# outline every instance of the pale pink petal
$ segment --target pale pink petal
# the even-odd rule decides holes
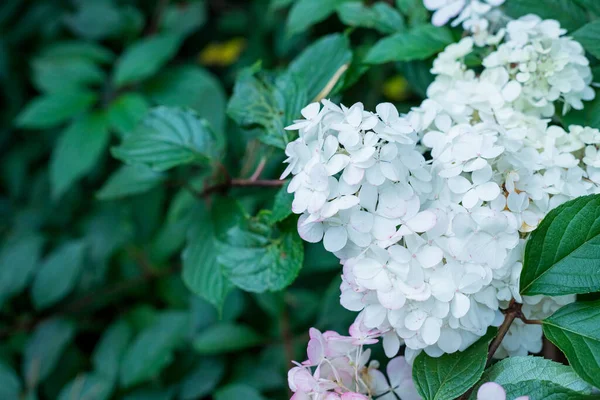
[[[506,393],[504,389],[498,384],[494,382],[489,382],[482,385],[479,389],[477,393],[477,400],[506,400]]]

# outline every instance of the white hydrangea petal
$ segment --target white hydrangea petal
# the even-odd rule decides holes
[[[416,232],[425,232],[431,229],[435,226],[437,219],[436,214],[428,210],[420,212],[412,218],[405,222],[405,225],[413,231]]]
[[[491,201],[500,195],[500,188],[497,183],[493,182],[488,182],[484,184],[477,187],[476,190],[478,197],[482,200],[487,201]]]
[[[332,252],[336,252],[342,249],[346,245],[348,237],[347,234],[347,230],[343,227],[340,226],[336,227],[331,227],[327,229],[323,238],[323,244],[326,250]]]
[[[477,396],[477,400],[506,400],[506,393],[503,387],[498,384],[494,382],[489,382],[484,384],[478,389]]]
[[[395,331],[391,331],[383,335],[382,342],[385,354],[389,358],[395,357],[398,352],[400,348],[401,343],[399,338]]]
[[[298,223],[298,228],[299,236],[304,240],[310,243],[318,243],[323,238],[324,232],[323,224],[319,222],[315,223],[304,224],[304,222],[308,216],[305,214],[299,218]]]
[[[451,307],[450,307],[452,315],[456,318],[460,318],[467,314],[469,310],[470,306],[470,301],[468,297],[458,291],[455,295],[451,303]]]
[[[438,340],[440,336],[441,332],[441,323],[439,319],[430,317],[425,320],[421,329],[421,335],[423,340],[426,344],[431,345],[435,344]]]
[[[441,350],[447,353],[453,353],[459,350],[462,340],[461,336],[459,332],[453,329],[444,326],[441,330],[439,339],[437,343]]]
[[[424,310],[416,309],[407,314],[404,323],[405,327],[410,330],[415,331],[419,330],[424,323],[428,316],[428,315]]]
[[[421,265],[425,268],[430,268],[435,266],[441,262],[443,258],[443,251],[439,247],[435,246],[426,245],[421,248],[417,254],[417,259]]]
[[[455,193],[462,194],[467,192],[472,186],[471,182],[469,182],[469,180],[462,176],[457,176],[450,178],[448,181],[448,186],[453,193]]]

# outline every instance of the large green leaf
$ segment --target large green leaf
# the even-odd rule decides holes
[[[107,120],[104,114],[94,113],[86,115],[72,123],[61,135],[52,154],[50,165],[50,177],[53,197],[57,200],[76,181],[89,173],[95,167],[108,144],[110,137]]]
[[[244,290],[254,292],[275,291],[281,290],[293,282],[302,267],[303,259],[303,246],[294,226],[287,226],[280,229],[269,226],[270,212],[265,212],[256,217],[248,220],[230,229],[227,233],[226,239],[218,244],[219,253],[218,260],[223,266],[224,272],[233,284]]]
[[[142,164],[136,164],[134,165],[127,165],[123,166],[110,176],[103,186],[97,193],[97,197],[102,200],[111,200],[146,192],[157,186],[166,180],[166,174],[154,170],[150,167]]]
[[[353,1],[341,4],[337,9],[337,13],[344,24],[351,26],[375,29],[384,34],[388,34],[398,32],[405,29],[405,24],[402,15],[394,8],[388,4],[383,2],[378,2],[369,7],[364,4],[360,1]]]
[[[243,71],[236,81],[233,93],[228,104],[227,111],[228,115],[242,127],[249,129],[257,129],[259,133],[259,139],[267,144],[284,149],[288,142],[292,140],[292,134],[283,129],[299,116],[300,111],[306,104],[308,100],[305,84],[296,76],[289,73],[276,77],[271,74],[259,72],[254,66]]]
[[[106,400],[110,398],[113,390],[113,383],[107,378],[101,375],[90,373],[85,373],[80,375],[79,375],[66,385],[60,392],[57,400],[86,400],[90,399],[99,400]]]
[[[512,399],[524,395],[529,395],[531,400],[542,400],[547,398],[539,390],[528,390],[527,387],[535,384],[554,385],[563,389],[584,394],[591,394],[592,387],[578,376],[571,367],[538,357],[528,356],[526,357],[510,357],[495,364],[484,373],[479,383],[475,388],[471,397],[475,399],[478,387],[485,382],[495,382],[503,386],[507,392],[507,398]]]
[[[55,127],[65,122],[72,117],[88,109],[97,99],[97,95],[93,92],[82,90],[65,90],[67,91],[55,92],[34,98],[20,113],[17,117],[16,122],[21,128],[36,129],[43,129]]]
[[[130,387],[149,379],[155,376],[173,360],[173,352],[182,342],[189,328],[189,317],[186,312],[167,311],[157,316],[152,324],[141,332],[127,349],[120,366],[120,381],[122,386]]]
[[[453,38],[450,30],[445,27],[437,27],[430,25],[421,25],[406,32],[398,33],[384,38],[378,41],[368,53],[365,62],[373,64],[379,64],[394,61],[402,61],[423,60],[437,53],[453,42]]]
[[[181,43],[181,36],[173,34],[162,34],[151,37],[141,39],[127,48],[124,54],[120,57],[115,66],[114,79],[116,85],[121,86],[143,80],[153,75],[175,55]]]
[[[600,3],[596,0],[575,0],[575,2],[579,4],[588,11],[589,11],[596,14],[597,16],[600,15]]]
[[[210,327],[199,334],[194,340],[193,345],[196,351],[203,355],[210,354],[217,354],[237,351],[258,345],[262,342],[262,338],[252,329],[245,325],[226,323],[220,323]]]
[[[185,65],[166,69],[162,71],[154,78],[148,81],[144,87],[145,92],[152,101],[159,105],[189,107],[195,110],[200,117],[208,121],[218,134],[224,132],[225,122],[226,94],[221,84],[212,73],[198,66]]]
[[[436,358],[429,356],[424,352],[417,356],[413,365],[413,378],[417,391],[424,400],[442,400],[455,399],[464,393],[476,383],[482,375],[487,361],[488,349],[489,344],[497,332],[496,328],[490,328],[487,334],[462,352],[457,352]]]
[[[331,34],[320,39],[306,49],[296,58],[292,62],[289,66],[289,72],[296,76],[303,84],[306,88],[307,101],[313,101],[315,98],[322,97],[332,89],[336,81],[340,79],[341,75],[347,68],[352,59],[352,53],[350,50],[349,40],[346,36],[339,34]],[[302,104],[293,112],[297,113],[304,104]],[[298,115],[291,115],[292,119]]]
[[[20,395],[22,388],[21,382],[15,371],[7,365],[0,361],[0,398],[9,400],[18,399]]]
[[[92,356],[92,361],[96,372],[102,375],[111,381],[115,381],[119,373],[119,367],[125,351],[132,337],[133,333],[126,321],[118,321],[110,326],[104,333],[96,347]]]
[[[293,34],[304,31],[313,25],[324,20],[335,12],[336,8],[341,4],[350,0],[297,0],[292,7],[288,15],[287,24],[287,29],[288,33]]]
[[[597,58],[600,58],[600,21],[596,20],[587,24],[576,31],[572,34],[573,38],[581,43],[587,51]]]
[[[600,269],[597,268],[600,263],[600,195],[591,195],[575,199],[560,206],[548,213],[539,226],[532,234],[526,246],[523,268],[520,281],[520,290],[522,294],[531,295],[537,294],[560,295],[579,293],[588,293],[600,290]]]
[[[536,0],[511,0],[506,2],[506,10],[509,15],[516,18],[528,14],[535,14],[539,16],[543,19],[551,19],[558,20],[563,28],[572,31],[581,27],[587,22],[587,16],[584,10],[579,6],[575,0],[546,0],[542,1]]]
[[[233,286],[224,274],[223,267],[218,261],[218,236],[224,231],[238,223],[242,217],[242,212],[237,202],[223,199],[218,201],[210,212],[203,206],[199,206],[192,215],[192,220],[187,236],[187,244],[182,254],[183,266],[182,276],[185,283],[191,291],[205,299],[220,310],[227,295]]]
[[[551,316],[543,321],[543,330],[545,337],[563,351],[575,371],[585,380],[596,387],[600,387],[600,300],[591,302],[576,302],[563,307]]]
[[[205,163],[219,156],[222,149],[222,140],[215,134],[210,126],[206,121],[199,118],[196,113],[188,109],[171,108],[159,106],[151,110],[142,123],[133,133],[126,135],[121,145],[112,149],[113,155],[129,164],[145,164],[157,171],[163,171],[180,165],[192,163]]]
[[[30,280],[37,265],[40,257],[44,240],[42,236],[35,234],[29,234],[24,236],[13,238],[6,240],[0,252],[0,304],[6,299],[22,291]]]
[[[84,255],[86,244],[82,241],[70,241],[60,247],[51,253],[44,261],[34,279],[31,291],[32,299],[36,308],[41,309],[49,307],[68,295],[75,286],[77,280],[84,265]]]
[[[44,381],[56,367],[65,348],[71,341],[75,333],[75,325],[70,321],[62,319],[52,319],[39,324],[29,339],[25,347],[22,365],[22,372],[28,387],[35,387],[40,382]]]

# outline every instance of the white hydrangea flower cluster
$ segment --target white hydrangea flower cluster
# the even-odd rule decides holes
[[[576,99],[586,99],[587,71],[571,58],[562,68],[569,68],[568,86],[559,80],[550,80],[548,72],[537,74],[528,63],[530,76],[526,79],[513,70],[515,62],[487,64],[479,75],[465,65],[464,58],[473,50],[474,38],[468,37],[446,48],[435,61],[432,71],[437,77],[427,90],[427,100],[404,117],[389,103],[377,105],[375,113],[367,112],[359,102],[349,108],[326,101],[309,105],[302,112],[304,119],[287,128],[299,131],[299,138],[286,148],[288,166],[282,177],[294,175],[287,189],[294,194],[293,211],[301,215],[298,226],[301,237],[310,242],[320,242],[343,263],[342,306],[360,313],[358,317],[366,328],[388,333],[382,337],[387,356],[393,357],[403,342],[407,347],[405,354],[409,361],[422,350],[433,357],[465,349],[503,319],[502,311],[513,298],[523,303],[523,313],[530,319],[543,318],[575,298],[520,297],[518,290],[526,237],[550,210],[572,198],[600,191],[600,131],[572,125],[567,131],[544,118],[553,102],[561,99],[576,107]],[[559,65],[570,39],[548,34],[556,31],[556,22],[540,21],[521,37],[518,29],[509,26],[507,40],[488,59],[503,59],[504,46],[518,40],[522,46],[510,45],[517,53],[533,47],[542,34],[559,49],[544,54],[546,65]],[[541,350],[540,327],[514,323],[498,355],[518,355]],[[543,106],[532,98],[538,84],[544,94],[559,86],[561,95],[543,95],[547,102]],[[529,24],[532,18],[528,16],[514,23]]]
[[[452,26],[462,25],[464,29],[472,34],[477,44],[481,46],[496,42],[501,38],[502,32],[498,37],[490,35],[493,30],[490,25],[495,24],[497,20],[502,18],[502,14],[494,8],[503,4],[506,0],[424,0],[423,3],[428,10],[433,11],[432,24],[436,26],[441,26],[445,25],[453,18]]]
[[[507,72],[511,80],[519,83],[522,91],[519,108],[524,109],[532,108],[531,112],[538,112],[541,116],[549,117],[555,114],[554,104],[558,99],[564,103],[563,113],[567,112],[571,107],[579,110],[583,108],[583,100],[593,100],[594,92],[590,85],[592,78],[592,72],[582,46],[576,41],[563,35],[567,32],[554,20],[543,20],[535,15],[528,15],[517,20],[509,22],[506,28],[507,40],[483,61],[485,68],[500,68]]]

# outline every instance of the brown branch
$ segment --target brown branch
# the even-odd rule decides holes
[[[487,361],[485,368],[489,367],[493,356],[499,347],[502,341],[506,335],[511,325],[515,319],[522,314],[521,310],[522,304],[516,303],[514,299],[512,299],[507,309],[504,310],[505,318],[498,330],[497,334],[491,343],[488,349]],[[474,388],[473,386],[457,399],[459,400],[468,400]]]

